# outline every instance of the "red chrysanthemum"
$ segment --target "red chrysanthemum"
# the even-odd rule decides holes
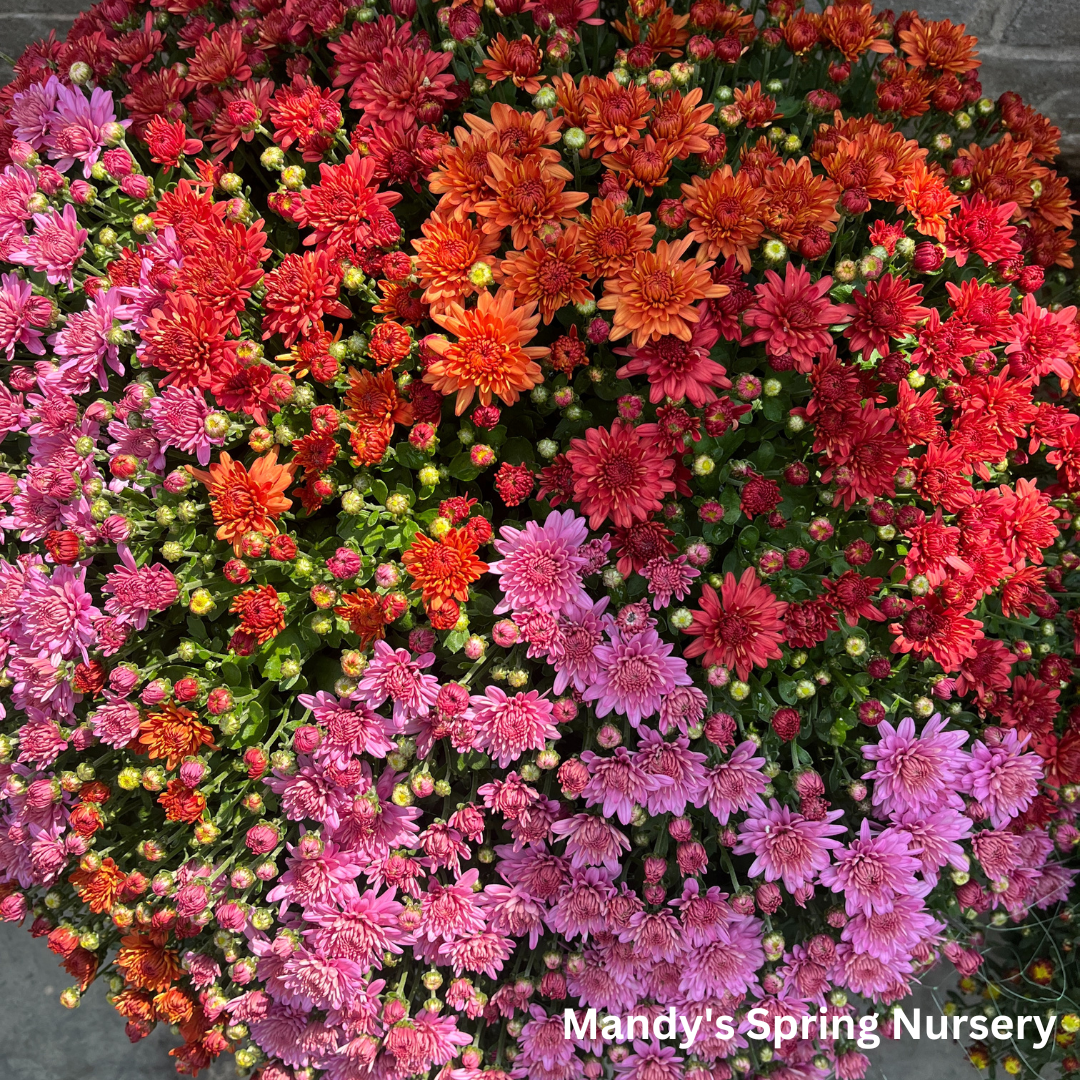
[[[693,612],[693,623],[686,632],[696,639],[683,651],[686,657],[702,656],[704,665],[722,665],[734,669],[741,680],[747,678],[753,667],[765,667],[770,659],[779,659],[782,655],[780,645],[783,639],[783,616],[789,605],[777,599],[770,589],[760,583],[755,568],[747,567],[737,581],[733,573],[726,573],[719,595],[709,584],[703,586],[700,610]]]
[[[609,428],[589,428],[583,438],[573,439],[566,457],[573,470],[573,496],[590,520],[590,528],[595,529],[610,518],[616,526],[628,527],[635,521],[643,521],[651,514],[661,509],[663,496],[675,490],[674,462],[657,454],[655,449],[641,437],[637,429],[617,418]]]

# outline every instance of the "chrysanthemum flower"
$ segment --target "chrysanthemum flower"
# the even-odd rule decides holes
[[[948,20],[932,21],[915,16],[906,29],[899,32],[900,46],[911,66],[920,69],[925,68],[961,75],[980,66],[976,51],[977,38],[964,33],[965,24],[955,24]]]
[[[499,32],[487,48],[488,56],[476,70],[494,85],[509,78],[516,87],[533,96],[538,92],[545,77],[540,74],[543,58],[541,47],[527,35],[510,41]]]
[[[956,671],[963,660],[975,655],[975,642],[984,636],[982,621],[970,619],[944,604],[936,594],[913,598],[911,609],[900,622],[889,624],[889,630],[896,636],[890,650],[896,653],[913,652],[918,659],[930,657],[948,673]]]
[[[797,161],[789,159],[776,168],[766,172],[763,178],[764,197],[761,214],[766,230],[789,246],[796,246],[813,229],[821,229],[828,233],[835,231],[835,223],[839,218],[839,188],[831,179],[813,174],[810,158],[804,157]]]
[[[852,296],[856,311],[850,326],[844,332],[849,341],[852,352],[868,352],[875,350],[884,357],[889,351],[889,343],[911,333],[918,322],[929,316],[931,310],[920,304],[922,287],[887,273],[877,280],[867,282],[863,290],[854,292]]]
[[[985,808],[994,828],[1003,829],[1015,817],[1028,807],[1038,791],[1038,783],[1044,772],[1042,760],[1035,752],[1025,752],[1027,737],[1021,739],[1017,731],[1011,730],[1004,733],[999,742],[988,744],[979,739],[974,743],[966,774],[961,779],[959,789],[971,795]]]
[[[230,608],[231,613],[239,615],[241,632],[253,636],[261,645],[275,637],[285,629],[285,607],[273,586],[268,584],[263,584],[256,587],[244,590],[234,598]]]
[[[451,529],[440,539],[436,540],[419,532],[402,557],[406,570],[413,579],[414,587],[420,589],[423,602],[433,610],[438,610],[450,599],[466,602],[469,597],[468,587],[490,568],[476,556],[477,545],[465,529]]]
[[[371,183],[375,166],[375,159],[353,152],[339,165],[320,164],[320,182],[304,190],[298,223],[311,229],[303,242],[308,246],[318,245],[327,248],[331,254],[347,252],[363,244],[370,233],[370,223],[388,212],[402,197],[400,193],[391,191],[380,192]]]
[[[432,216],[421,224],[422,237],[410,241],[417,253],[417,274],[424,289],[423,300],[438,310],[451,302],[461,303],[465,298],[480,290],[470,277],[470,270],[479,263],[494,269],[498,261],[495,253],[500,245],[499,235],[485,232],[466,218]]]
[[[650,214],[629,215],[606,199],[594,199],[591,205],[590,217],[579,222],[579,248],[590,261],[590,280],[614,277],[624,268],[632,265],[636,254],[650,249],[656,226],[649,224]]]
[[[539,365],[534,361],[548,354],[548,348],[526,345],[535,335],[541,317],[533,304],[515,308],[513,291],[501,288],[495,295],[485,292],[480,295],[476,308],[467,310],[457,303],[450,303],[445,311],[431,316],[457,339],[454,343],[438,336],[427,339],[427,345],[440,356],[425,372],[424,381],[443,394],[457,393],[455,413],[461,415],[476,395],[485,407],[496,397],[508,405],[514,404],[522,393],[543,381]]]
[[[867,916],[892,910],[895,898],[906,895],[923,895],[928,889],[913,876],[922,868],[919,862],[909,851],[909,836],[898,828],[888,828],[875,835],[869,819],[862,819],[859,836],[835,854],[836,862],[821,869],[820,880],[834,892],[842,893],[847,913],[852,916],[861,913]]]
[[[700,609],[694,612],[692,625],[686,632],[696,638],[684,651],[686,657],[702,656],[704,665],[720,664],[735,669],[740,679],[745,679],[754,666],[765,667],[770,659],[779,659],[781,655],[782,620],[787,604],[777,600],[772,591],[760,583],[755,567],[747,567],[738,581],[731,572],[726,574],[719,596],[710,585],[704,585]]]
[[[903,180],[904,207],[912,216],[917,232],[942,242],[946,237],[946,227],[954,208],[960,204],[960,198],[951,193],[941,172],[928,169],[923,161],[916,161]]]
[[[289,347],[303,334],[320,325],[325,314],[346,319],[351,318],[351,310],[339,301],[342,268],[335,263],[329,250],[323,249],[315,253],[289,254],[264,279],[266,294],[264,301],[266,312],[263,335],[264,340],[279,332]]]
[[[844,814],[843,810],[828,811],[822,820],[810,821],[770,798],[768,806],[750,806],[747,818],[738,828],[739,841],[733,850],[735,854],[754,854],[755,860],[748,872],[751,876],[762,875],[767,882],[782,880],[785,888],[793,893],[803,885],[813,883],[819,872],[830,864],[830,850],[841,847],[840,842],[830,838],[847,831],[847,827],[836,823]]]
[[[154,991],[166,990],[182,973],[179,955],[173,950],[166,948],[167,934],[161,931],[153,931],[148,934],[133,934],[122,937],[115,964],[131,986]]]
[[[760,215],[765,196],[764,190],[751,182],[748,172],[732,173],[730,166],[725,165],[705,178],[695,175],[689,184],[682,185],[685,206],[690,213],[689,236],[700,243],[708,258],[736,258],[745,272],[751,267],[750,251],[758,248],[764,228]]]
[[[349,387],[345,394],[346,416],[355,427],[350,439],[357,461],[362,464],[375,464],[381,460],[389,444],[395,424],[410,424],[413,419],[412,406],[399,395],[392,373],[387,370],[377,373],[349,369]]]
[[[452,54],[417,47],[402,48],[395,45],[383,49],[382,53],[371,62],[361,65],[349,89],[349,103],[351,107],[362,111],[367,122],[390,121],[399,118],[415,123],[420,108],[429,102],[437,106],[440,117],[443,104],[449,101],[453,94],[454,76],[445,71],[452,61]]]
[[[628,527],[635,521],[643,521],[661,508],[663,496],[675,489],[673,461],[659,456],[634,428],[620,419],[615,419],[610,429],[589,428],[582,439],[573,439],[567,457],[573,471],[574,496],[589,519],[590,528],[596,529],[609,517],[617,526]]]
[[[594,77],[589,78],[583,101],[585,120],[584,130],[589,137],[589,149],[614,153],[630,142],[640,139],[647,122],[647,118],[655,104],[646,87],[633,85],[623,87],[610,73],[604,80]]]
[[[184,758],[196,754],[205,746],[213,746],[213,734],[210,728],[198,721],[196,712],[168,702],[161,707],[148,712],[141,725],[137,750],[145,753],[152,759],[165,759],[165,767],[170,771],[177,768]]]
[[[794,357],[800,370],[808,370],[811,361],[832,346],[832,339],[829,329],[832,325],[846,323],[856,310],[849,304],[832,304],[828,295],[833,279],[827,275],[814,282],[806,269],[788,262],[784,279],[771,270],[766,270],[766,282],[755,288],[756,302],[742,314],[744,323],[755,328],[747,340],[751,342],[766,341],[766,352],[772,355],[790,354]]]
[[[633,343],[639,347],[668,333],[688,342],[692,337],[692,324],[699,320],[700,314],[694,305],[701,299],[723,297],[730,291],[728,287],[714,282],[708,273],[712,262],[696,263],[681,260],[693,240],[687,237],[677,242],[660,241],[655,250],[636,253],[632,266],[623,268],[617,277],[605,281],[605,293],[597,306],[616,312],[610,338],[617,339],[632,333]]]
[[[626,717],[635,728],[658,711],[663,699],[678,686],[687,686],[692,684],[684,659],[670,656],[674,646],[661,640],[653,628],[625,639],[611,630],[611,644],[602,644],[596,647],[597,673],[595,680],[585,691],[585,700],[595,702],[596,716],[603,717],[613,711]]]
[[[268,454],[258,457],[250,470],[223,451],[207,472],[187,465],[187,471],[208,489],[214,521],[218,524],[217,538],[232,543],[236,553],[240,554],[240,542],[245,533],[256,532],[268,536],[276,535],[279,531],[275,520],[293,504],[283,493],[293,480],[296,469],[295,462],[284,466],[277,463],[278,448],[274,447]]]
[[[588,193],[564,190],[567,182],[574,178],[563,166],[536,157],[520,160],[504,159],[493,153],[488,153],[487,160],[490,187],[494,195],[476,204],[476,212],[486,233],[497,233],[509,227],[514,248],[523,249],[531,236],[545,225],[567,223],[577,216],[577,207],[588,200]]]
[[[522,305],[536,303],[545,325],[549,324],[560,309],[570,304],[578,304],[593,299],[593,294],[586,281],[592,266],[588,257],[580,251],[578,228],[571,224],[551,243],[545,243],[535,235],[530,238],[526,251],[510,251],[500,267],[505,287],[513,291],[515,303]]]
[[[490,684],[482,694],[471,697],[477,736],[476,748],[486,750],[501,768],[505,768],[528,750],[543,750],[546,740],[558,738],[558,732],[552,721],[552,704],[535,690],[518,693],[511,698],[499,687]]]
[[[732,386],[724,367],[709,357],[709,352],[719,338],[719,331],[707,306],[700,305],[700,320],[694,325],[690,339],[685,340],[670,334],[641,346],[615,350],[616,354],[630,357],[629,361],[617,370],[617,377],[625,378],[631,375],[647,374],[650,386],[650,402],[660,404],[665,397],[675,400],[685,397],[698,409],[717,398],[714,387],[728,389]]]
[[[706,122],[715,112],[711,103],[700,105],[704,91],[700,86],[684,94],[677,90],[671,90],[661,97],[649,120],[649,131],[656,139],[666,142],[678,160],[684,160],[692,154],[703,154],[709,151],[709,138],[718,134],[718,128]]]

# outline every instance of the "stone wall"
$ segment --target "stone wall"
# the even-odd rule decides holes
[[[983,81],[987,94],[995,97],[1008,88],[1018,91],[1028,102],[1049,116],[1063,131],[1063,152],[1068,170],[1080,177],[1080,0],[925,0],[917,5],[926,18],[946,18],[966,23],[969,31],[980,37]],[[26,44],[53,31],[63,36],[74,15],[84,6],[87,0],[0,0],[0,53],[17,57]],[[8,66],[0,61],[0,82],[6,77]],[[909,5],[898,1],[897,10]]]

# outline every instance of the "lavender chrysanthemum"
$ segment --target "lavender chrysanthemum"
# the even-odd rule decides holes
[[[957,781],[962,774],[967,755],[960,750],[969,735],[961,730],[945,731],[949,720],[936,713],[926,724],[921,734],[916,736],[914,719],[905,717],[896,727],[884,720],[878,727],[879,737],[877,744],[863,746],[863,757],[877,763],[873,770],[864,774],[864,779],[873,779],[872,804],[891,817],[909,810],[925,814],[949,804],[962,810],[962,801],[956,793]]]
[[[849,915],[891,911],[896,897],[903,895],[925,895],[929,888],[916,880],[914,874],[921,869],[921,863],[909,851],[909,835],[901,830],[891,827],[873,836],[870,820],[863,818],[859,837],[836,853],[836,862],[821,871],[820,880],[834,892],[843,892],[846,909]]]

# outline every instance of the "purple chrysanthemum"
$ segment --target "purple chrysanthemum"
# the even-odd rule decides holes
[[[620,745],[610,756],[600,755],[588,750],[580,755],[581,761],[589,768],[590,780],[581,793],[587,807],[600,806],[604,817],[616,816],[623,825],[630,824],[635,804],[644,804],[652,792],[672,784],[671,777],[654,775],[646,772],[625,747]]]
[[[959,730],[945,731],[949,720],[936,713],[926,724],[921,734],[916,735],[914,719],[905,717],[896,727],[884,720],[878,727],[879,737],[877,744],[863,746],[864,758],[877,763],[873,770],[864,774],[864,779],[873,779],[872,803],[890,817],[909,811],[927,814],[948,804],[962,810],[962,801],[956,793],[957,781],[962,774],[967,755],[960,750],[968,738],[968,733]]]
[[[606,596],[599,601],[580,610],[573,619],[561,619],[548,656],[555,668],[554,692],[561,695],[569,685],[581,693],[595,680],[597,669],[596,647],[603,643],[603,625],[602,616],[610,600]]]
[[[627,717],[632,726],[636,727],[659,710],[665,696],[678,686],[688,686],[692,681],[684,659],[670,656],[675,646],[661,640],[653,628],[625,640],[611,627],[611,645],[599,645],[595,650],[598,664],[595,682],[584,691],[585,701],[595,701],[596,716],[603,717],[613,711]]]
[[[753,854],[756,858],[749,871],[750,876],[763,875],[766,882],[781,880],[788,891],[792,892],[804,885],[813,882],[819,872],[829,865],[829,850],[841,847],[840,842],[829,838],[846,831],[846,826],[834,824],[844,814],[842,810],[828,811],[821,820],[811,821],[770,799],[768,806],[751,806],[746,819],[738,828],[739,841],[733,850],[735,854]]]
[[[660,786],[646,795],[645,805],[649,813],[655,816],[668,813],[678,816],[684,814],[687,804],[698,806],[703,804],[706,775],[703,767],[707,759],[706,755],[690,750],[688,738],[683,734],[672,740],[667,740],[654,729],[643,727],[638,730],[639,741],[635,761],[647,773],[658,778],[668,778],[671,782]]]

